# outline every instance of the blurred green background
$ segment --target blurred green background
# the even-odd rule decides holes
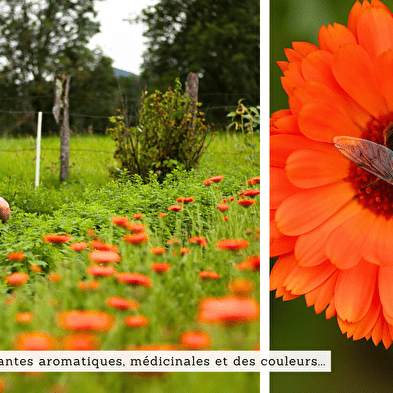
[[[393,391],[393,345],[386,351],[382,344],[377,347],[370,341],[364,339],[354,342],[341,333],[335,317],[327,321],[324,313],[316,315],[312,307],[308,308],[303,297],[286,302],[274,298],[275,292],[271,292],[270,338],[271,350],[331,350],[332,362],[332,373],[270,373],[270,392],[275,393],[385,393]],[[321,26],[336,23],[346,24],[350,10],[355,0],[271,0],[270,5],[270,112],[288,108],[287,96],[281,86],[280,78],[282,74],[275,61],[286,60],[283,49],[290,48],[293,41],[305,41],[317,44],[318,31]],[[393,11],[393,0],[384,0],[385,4]]]

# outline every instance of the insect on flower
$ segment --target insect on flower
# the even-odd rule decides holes
[[[333,139],[335,147],[345,157],[356,164],[361,168],[366,170],[381,179],[392,185],[393,185],[393,123],[390,123],[383,133],[384,137],[384,145],[373,142],[369,140],[345,136],[338,136]],[[369,186],[376,184],[373,181]]]

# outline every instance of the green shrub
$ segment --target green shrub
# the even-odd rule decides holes
[[[120,171],[125,169],[131,174],[138,174],[145,182],[151,170],[158,175],[158,180],[162,181],[166,175],[176,168],[189,170],[196,167],[207,146],[205,142],[209,129],[204,123],[203,113],[196,110],[200,103],[193,104],[191,99],[182,92],[180,80],[176,78],[174,90],[170,88],[163,94],[159,90],[149,96],[145,90],[141,98],[141,107],[139,111],[139,123],[137,127],[126,127],[122,116],[115,116],[109,119],[115,125],[110,131],[117,145],[117,149],[114,156],[119,161]],[[111,173],[116,174],[116,168]]]

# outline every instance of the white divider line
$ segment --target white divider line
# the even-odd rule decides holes
[[[38,187],[39,183],[40,165],[40,159],[41,141],[41,137],[42,117],[42,111],[38,112],[37,134],[37,138],[36,157],[36,163],[35,182],[35,187]]]

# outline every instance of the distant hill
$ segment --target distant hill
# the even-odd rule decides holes
[[[133,73],[125,71],[115,68],[114,67],[115,75],[117,78],[120,74],[121,75],[125,76],[134,75]]]

